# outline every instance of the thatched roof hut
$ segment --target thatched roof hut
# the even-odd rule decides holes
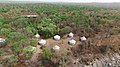
[[[2,47],[6,45],[6,40],[4,38],[0,38],[0,47]]]
[[[23,12],[22,15],[23,17],[30,18],[37,18],[39,15],[37,13],[33,12]]]

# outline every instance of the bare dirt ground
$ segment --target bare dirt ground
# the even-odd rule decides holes
[[[120,34],[116,35],[114,35],[108,38],[102,38],[101,41],[100,39],[98,43],[100,44],[113,45],[120,45]]]
[[[50,50],[52,50],[52,47],[56,45],[60,46],[60,50],[57,54],[57,56],[59,56],[63,55],[67,53],[69,49],[73,47],[74,46],[70,45],[69,46],[68,41],[71,39],[65,36],[66,37],[62,39],[58,41],[57,41],[52,38],[50,38],[46,40],[47,42],[46,46],[44,47],[46,47]],[[34,62],[37,61],[37,60],[39,53],[42,53],[42,49],[39,48],[42,46],[38,45],[36,47],[36,51],[32,57],[31,60],[32,61]],[[79,44],[80,44],[79,38],[77,37],[75,37],[73,38],[77,41],[76,45],[73,45],[76,46]]]

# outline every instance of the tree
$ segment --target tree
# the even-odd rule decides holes
[[[52,36],[56,33],[57,29],[57,26],[50,20],[52,19],[48,19],[46,18],[42,20],[42,21],[38,23],[37,27],[40,34],[42,34],[42,35],[47,37]]]

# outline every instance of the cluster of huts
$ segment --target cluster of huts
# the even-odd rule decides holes
[[[68,35],[69,39],[70,38],[68,42],[68,44],[72,46],[76,44],[76,40],[72,37],[74,37],[74,35],[71,31]],[[40,36],[41,35],[37,34],[36,33],[35,38],[39,39],[38,40],[38,44],[41,46],[45,46],[47,42],[45,39],[43,39],[39,40]],[[51,48],[51,49],[56,52],[56,51],[60,51],[60,46],[56,45]],[[56,34],[53,38],[54,40],[59,41],[61,38],[61,36],[57,35]],[[83,36],[81,37],[80,38],[81,41],[86,41],[88,39],[84,36]]]
[[[68,35],[69,39],[70,38],[68,42],[69,45],[74,46],[76,44],[76,40],[74,38],[73,39],[74,35],[71,31]],[[46,45],[47,41],[44,39],[40,39],[39,41],[40,35],[38,34],[36,34],[35,37],[38,41],[38,44],[42,47],[44,47]],[[7,45],[6,44],[6,40],[4,38],[0,38],[0,47]],[[53,51],[60,51],[60,46],[56,45],[51,48]],[[56,34],[53,38],[54,40],[59,41],[61,38],[61,36],[57,35]],[[83,36],[81,37],[80,38],[81,41],[86,41],[88,39],[84,36]]]

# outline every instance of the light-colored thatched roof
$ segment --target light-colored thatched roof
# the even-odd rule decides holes
[[[34,17],[38,17],[39,15],[37,13],[33,12],[23,12],[22,15],[24,17],[29,17],[27,18]]]

